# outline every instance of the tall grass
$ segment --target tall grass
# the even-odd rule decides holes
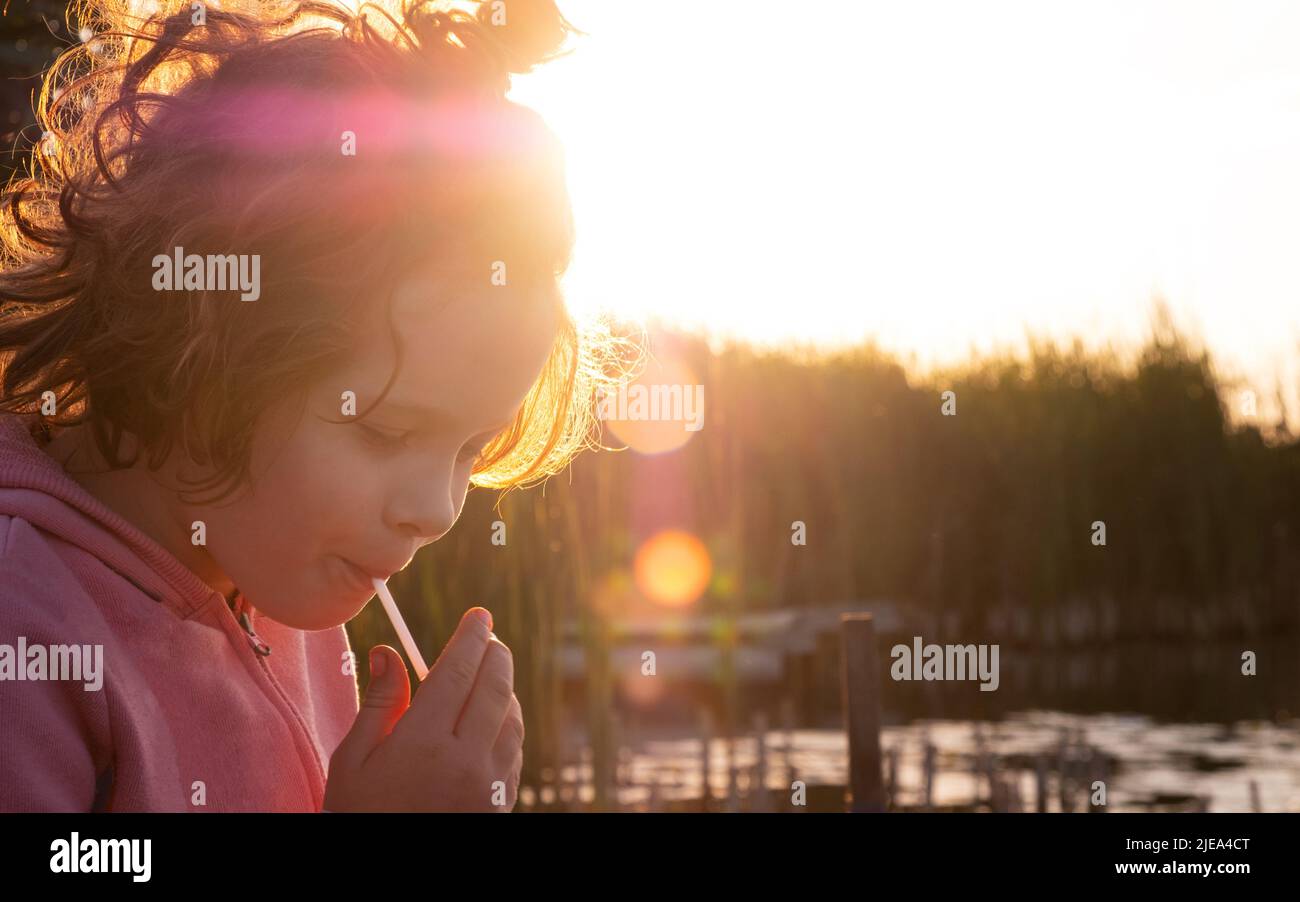
[[[885,596],[940,615],[966,632],[987,630],[1009,611],[1037,623],[1070,606],[1118,613],[1118,635],[1254,635],[1296,628],[1300,605],[1300,443],[1283,431],[1268,437],[1226,415],[1235,394],[1218,378],[1210,355],[1162,319],[1134,356],[1034,340],[1028,353],[985,356],[929,374],[909,373],[897,359],[869,345],[827,354],[767,351],[733,343],[712,354],[704,339],[676,335],[673,340],[706,384],[705,428],[679,452],[672,468],[629,451],[590,453],[541,488],[508,494],[472,493],[459,524],[447,538],[425,549],[393,585],[428,653],[442,647],[463,610],[478,603],[494,610],[498,633],[516,653],[517,691],[527,718],[530,781],[562,759],[562,716],[586,720],[596,744],[608,745],[612,682],[603,654],[611,639],[608,607],[592,605],[593,586],[610,578],[626,586],[633,555],[647,528],[635,512],[638,497],[667,490],[665,472],[692,501],[677,524],[703,539],[713,557],[714,580],[692,610],[725,617],[744,611]],[[562,699],[557,660],[561,623],[573,617],[579,625],[586,656],[585,699]],[[395,640],[373,607],[349,625],[355,645]],[[508,545],[491,545],[491,524],[499,515],[508,525]],[[941,416],[941,392],[956,392],[957,415]],[[791,545],[791,523],[807,523],[807,546]],[[1105,521],[1106,545],[1093,545],[1093,521]],[[629,609],[643,603],[632,588],[621,595]]]

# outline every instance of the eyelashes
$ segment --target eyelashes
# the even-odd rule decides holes
[[[389,433],[374,428],[360,421],[358,425],[366,439],[370,444],[393,450],[405,447],[409,433]]]
[[[478,461],[482,453],[482,447],[478,448],[474,448],[472,444],[467,444],[457,456],[457,460],[462,463],[474,463]]]
[[[385,450],[394,451],[408,448],[411,432],[390,433],[373,427],[363,422],[357,423],[368,443]],[[478,461],[482,454],[483,450],[487,445],[490,439],[476,447],[473,441],[466,443],[457,456],[457,461],[461,463],[473,463]]]

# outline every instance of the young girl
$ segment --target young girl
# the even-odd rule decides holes
[[[373,597],[373,578],[386,579],[456,523],[469,483],[505,489],[556,473],[585,443],[608,340],[574,326],[557,291],[573,237],[557,142],[535,114],[504,99],[511,78],[558,50],[569,27],[549,0],[445,4],[410,0],[391,14],[371,4],[356,12],[329,3],[94,1],[87,9],[88,40],[47,75],[37,114],[45,130],[29,176],[8,186],[0,226],[0,715],[0,811],[509,810],[514,806],[525,738],[508,649],[494,636],[489,612],[471,608],[413,698],[401,656],[385,645],[370,650],[370,683],[361,706],[344,624]]]

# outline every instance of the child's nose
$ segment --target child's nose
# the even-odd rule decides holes
[[[421,545],[436,541],[448,532],[456,519],[450,505],[442,505],[435,509],[431,507],[417,511],[411,511],[407,516],[400,518],[397,527],[404,534],[413,538]]]
[[[406,536],[416,539],[419,544],[426,544],[440,538],[448,532],[454,524],[459,514],[459,507],[455,499],[457,495],[448,478],[438,479],[413,479],[399,488],[389,508],[389,525]]]

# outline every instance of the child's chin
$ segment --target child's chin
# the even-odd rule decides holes
[[[334,596],[328,599],[317,597],[302,600],[301,603],[260,607],[253,602],[254,607],[267,617],[285,626],[305,631],[318,631],[336,628],[350,620],[359,613],[374,594],[363,598],[360,592],[342,593],[335,589]]]
[[[336,628],[351,620],[364,608],[369,598],[350,601],[346,604],[318,605],[316,609],[304,613],[299,623],[293,624],[287,624],[301,630],[310,631],[316,631]]]

